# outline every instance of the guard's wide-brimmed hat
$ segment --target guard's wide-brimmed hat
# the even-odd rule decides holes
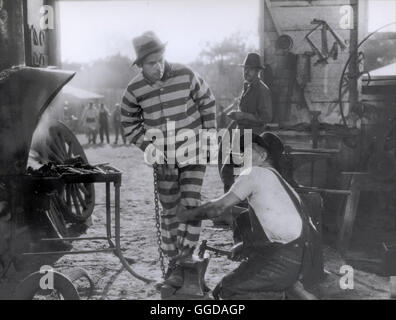
[[[269,132],[264,132],[266,133],[260,134],[262,135],[252,134],[252,143],[255,143],[260,146],[264,148],[275,162],[279,161],[281,156],[284,151],[284,145],[282,141],[279,137],[279,136],[273,133]],[[240,151],[244,153],[244,136],[241,136],[240,141]]]
[[[133,65],[138,64],[146,57],[151,54],[165,49],[166,43],[161,42],[161,41],[156,35],[153,31],[148,31],[139,36],[133,39],[133,44],[135,51],[136,55],[136,59],[133,63]]]
[[[243,64],[240,64],[240,66],[247,67],[263,69],[265,69],[265,65],[264,67],[261,62],[261,58],[259,54],[257,53],[248,53]]]

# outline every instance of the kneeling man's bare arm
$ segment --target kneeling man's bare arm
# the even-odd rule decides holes
[[[241,199],[236,196],[232,191],[230,191],[217,199],[212,200],[198,207],[191,209],[186,209],[182,207],[177,211],[177,216],[180,221],[202,220],[207,219],[211,219],[220,216],[227,208],[235,205],[241,202]]]

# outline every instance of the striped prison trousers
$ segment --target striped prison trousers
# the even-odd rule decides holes
[[[200,235],[201,225],[201,221],[193,221],[185,223],[180,223],[177,218],[176,213],[179,204],[188,208],[196,207],[200,205],[201,195],[201,189],[206,169],[205,165],[189,165],[182,168],[166,165],[158,165],[158,178],[159,199],[163,209],[161,219],[162,249],[165,255],[171,259],[179,255],[183,255],[192,252],[196,246]]]

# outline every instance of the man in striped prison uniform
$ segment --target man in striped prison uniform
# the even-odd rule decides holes
[[[193,143],[197,143],[195,147],[196,154],[185,158],[186,162],[176,161],[158,165],[158,179],[159,197],[163,210],[161,218],[162,250],[170,259],[166,282],[175,286],[181,286],[183,280],[181,268],[177,263],[178,257],[190,257],[199,239],[201,226],[199,222],[180,223],[175,212],[183,207],[190,208],[197,207],[200,203],[200,194],[206,167],[198,163],[199,148],[198,137],[199,129],[216,129],[216,114],[215,99],[208,86],[197,74],[185,66],[178,64],[171,64],[163,59],[165,45],[156,36],[153,32],[146,32],[142,36],[135,38],[133,42],[137,57],[135,63],[142,71],[130,82],[122,98],[121,121],[124,128],[126,139],[144,151],[152,143],[147,135],[149,129],[159,129],[164,137],[156,137],[155,145],[164,142],[164,154],[169,154],[171,150],[177,154],[178,147]],[[172,134],[168,129],[173,126],[175,137],[183,129],[192,129],[195,136],[190,139],[173,142],[169,139]]]

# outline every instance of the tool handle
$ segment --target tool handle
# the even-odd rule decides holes
[[[207,250],[229,257],[231,256],[231,252],[226,250],[223,250],[215,248],[209,247],[207,245],[206,250]]]

